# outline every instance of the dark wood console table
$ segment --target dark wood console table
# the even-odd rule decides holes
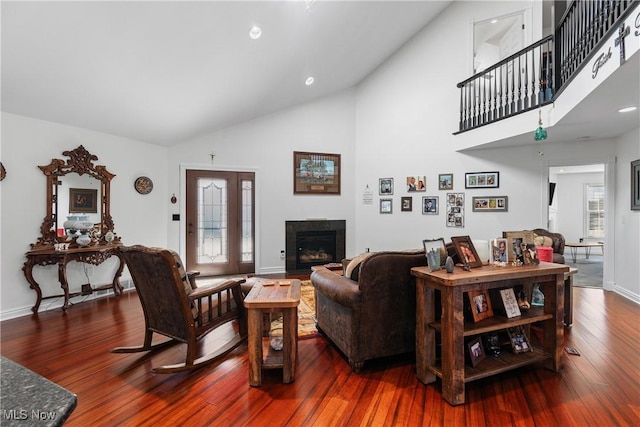
[[[26,253],[27,260],[22,268],[28,282],[37,295],[36,303],[31,310],[36,314],[43,299],[64,297],[64,303],[61,309],[65,310],[70,306],[69,299],[78,295],[89,295],[98,290],[113,289],[115,295],[121,294],[123,289],[119,282],[125,263],[123,258],[118,248],[120,244],[106,244],[84,247],[77,247],[64,250],[56,250],[52,248],[32,250]],[[96,287],[88,285],[82,285],[82,292],[70,293],[66,272],[66,265],[72,261],[98,265],[113,256],[119,257],[120,264],[114,276],[112,283]],[[64,294],[47,296],[43,297],[40,286],[33,276],[33,266],[44,266],[58,264],[58,279]]]
[[[485,266],[465,271],[457,266],[453,274],[442,270],[430,272],[427,267],[415,267],[410,270],[416,278],[416,367],[418,379],[424,383],[435,382],[436,376],[442,379],[442,397],[454,406],[465,402],[465,383],[537,362],[544,362],[545,367],[557,372],[561,369],[563,339],[564,295],[564,275],[569,272],[569,266],[542,262],[538,265],[497,267]],[[470,291],[506,288],[522,286],[529,290],[536,282],[544,294],[544,307],[535,307],[522,311],[522,315],[510,318],[498,315],[476,322],[464,320],[465,293]],[[534,352],[511,354],[504,352],[497,358],[488,357],[475,367],[465,366],[465,338],[518,326],[527,326],[541,321],[543,329],[542,347],[534,346]],[[441,318],[436,319],[436,312],[440,311],[435,305],[435,291],[440,291],[441,303]],[[436,357],[436,345],[437,333],[440,337],[441,349],[440,356]]]

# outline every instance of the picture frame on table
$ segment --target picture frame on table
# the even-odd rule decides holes
[[[502,262],[506,263],[508,260],[508,240],[505,238],[498,238],[490,241],[490,263],[492,264],[496,262]]]
[[[508,212],[508,196],[493,196],[489,197],[487,196],[477,197],[473,196],[472,199],[472,208],[473,212]]]
[[[97,189],[91,189],[69,188],[69,213],[97,213],[98,198]]]
[[[422,214],[429,215],[437,215],[439,212],[439,196],[422,196]]]
[[[339,195],[341,191],[341,154],[324,153],[304,152],[294,151],[294,163],[293,167],[294,181],[294,194],[330,194]]]
[[[508,231],[503,233],[503,238],[507,238],[508,262],[513,262],[518,260],[524,264],[524,249],[527,244],[534,244],[534,235],[533,231]]]
[[[470,236],[452,236],[451,240],[461,263],[468,264],[471,268],[480,267],[482,266],[482,261],[479,256],[471,240]]]
[[[468,297],[471,311],[474,322],[478,322],[487,318],[493,317],[494,314],[489,293],[488,294],[488,290],[474,290],[467,292]]]
[[[393,195],[394,193],[394,179],[392,178],[380,178],[379,181],[379,195]]]
[[[495,171],[491,172],[477,172],[465,173],[465,189],[486,188],[499,188],[499,172]]]
[[[522,314],[513,288],[507,288],[499,290],[500,294],[503,304],[505,312],[507,318],[511,318],[519,316]]]
[[[436,239],[427,239],[423,240],[423,246],[425,250],[425,254],[430,271],[436,271],[440,269],[445,265],[447,255],[446,246],[443,238],[438,238]]]
[[[482,337],[478,335],[467,342],[467,347],[469,359],[473,367],[476,367],[480,361],[486,358],[483,343],[481,338]]]
[[[450,191],[453,190],[453,174],[449,173],[445,174],[439,174],[438,185],[438,189],[441,190],[446,190]]]
[[[401,197],[401,211],[406,212],[411,212],[412,210],[412,202],[413,198],[411,197]]]
[[[385,199],[380,199],[380,214],[392,214],[393,210],[393,200],[391,199],[383,198]]]
[[[507,330],[512,348],[514,354],[529,352],[533,352],[533,347],[532,347],[528,338],[525,333],[524,328],[521,325],[513,327],[507,329]]]

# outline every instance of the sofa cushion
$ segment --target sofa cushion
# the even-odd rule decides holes
[[[357,282],[359,277],[360,266],[363,261],[370,256],[373,255],[373,252],[366,252],[357,256],[350,260],[346,268],[345,269],[344,276],[348,278]]]

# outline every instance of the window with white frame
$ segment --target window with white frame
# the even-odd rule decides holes
[[[588,238],[604,238],[604,223],[605,189],[603,184],[585,184],[585,207],[584,236]]]

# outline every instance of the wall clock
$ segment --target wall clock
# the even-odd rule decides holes
[[[137,192],[144,195],[148,194],[152,191],[153,187],[153,183],[151,179],[147,177],[143,176],[139,177],[135,180],[134,186]]]

